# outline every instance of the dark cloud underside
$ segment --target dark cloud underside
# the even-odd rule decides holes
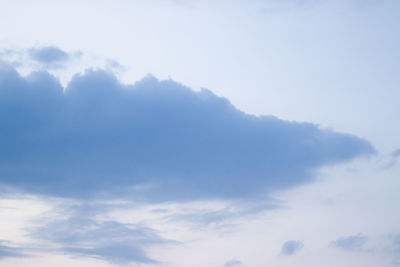
[[[324,130],[313,124],[286,121],[270,116],[257,117],[240,112],[226,100],[207,90],[196,92],[173,81],[159,81],[152,77],[148,77],[132,86],[121,85],[112,74],[102,71],[88,71],[84,74],[75,76],[64,91],[58,81],[46,72],[33,73],[25,79],[9,66],[1,65],[0,70],[0,121],[2,128],[0,135],[0,180],[2,184],[33,192],[61,196],[83,198],[116,193],[153,200],[169,200],[211,198],[232,198],[253,197],[266,192],[293,186],[309,181],[315,168],[352,159],[358,156],[373,153],[374,149],[369,143],[355,136]]]

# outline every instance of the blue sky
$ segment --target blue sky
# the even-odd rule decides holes
[[[395,0],[369,1],[297,1],[293,0],[215,1],[39,1],[22,1],[4,1],[0,5],[0,121],[3,129],[0,133],[0,266],[22,266],[28,263],[43,266],[365,266],[397,266],[400,261],[399,247],[400,219],[398,214],[400,128],[399,123],[399,38],[397,31],[400,4]]]

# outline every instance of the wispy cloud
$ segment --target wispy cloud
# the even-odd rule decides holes
[[[80,204],[56,209],[51,216],[41,222],[37,227],[29,229],[31,237],[41,244],[48,244],[45,248],[33,248],[37,251],[44,251],[48,253],[54,253],[61,252],[70,255],[84,257],[101,259],[112,263],[125,264],[132,262],[141,263],[157,263],[159,262],[147,256],[146,249],[151,246],[175,243],[177,242],[164,239],[155,230],[145,226],[137,224],[126,224],[113,220],[99,220],[94,218],[112,206],[94,205],[90,205]]]
[[[396,149],[391,153],[383,158],[383,163],[381,169],[386,170],[390,169],[396,166],[398,162],[398,160],[400,156],[400,149]]]
[[[232,222],[236,219],[259,214],[265,211],[283,207],[278,203],[271,200],[269,201],[246,202],[236,203],[238,202],[228,203],[222,207],[216,207],[219,205],[215,205],[214,209],[200,208],[193,208],[187,209],[181,208],[177,211],[166,210],[166,215],[164,218],[168,221],[182,221],[186,223],[192,224],[198,228],[199,227],[214,225],[221,227],[226,226],[228,223],[231,227]]]

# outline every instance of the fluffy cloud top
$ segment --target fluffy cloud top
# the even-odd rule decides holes
[[[316,124],[285,121],[271,116],[255,116],[246,114],[236,109],[227,99],[218,97],[208,90],[197,92],[173,81],[160,81],[150,76],[133,85],[123,85],[111,74],[101,70],[96,71],[90,70],[83,74],[75,76],[65,89],[48,72],[37,72],[23,78],[10,66],[3,64],[0,68],[0,121],[2,128],[0,135],[0,184],[36,193],[68,197],[84,198],[117,193],[122,195],[154,201],[211,198],[242,198],[255,197],[279,189],[291,187],[311,180],[315,169],[324,165],[337,163],[373,153],[374,149],[368,142],[353,135],[339,133],[319,128]]]

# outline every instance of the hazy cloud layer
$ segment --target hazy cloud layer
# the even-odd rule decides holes
[[[284,255],[288,256],[289,255],[293,255],[295,254],[302,249],[304,245],[303,242],[294,240],[289,240],[284,243],[281,250],[281,254]]]
[[[113,193],[149,200],[169,200],[211,198],[233,198],[254,197],[274,190],[291,187],[311,180],[315,168],[352,159],[358,156],[371,154],[375,151],[369,143],[355,136],[322,129],[314,124],[285,121],[271,116],[256,117],[239,111],[226,100],[207,90],[196,92],[173,81],[159,81],[152,77],[148,77],[132,86],[123,85],[111,74],[104,71],[88,71],[84,74],[75,76],[65,90],[55,78],[46,72],[37,72],[23,78],[10,66],[2,64],[0,68],[0,121],[3,129],[0,133],[0,183],[32,192],[61,196],[84,198]]]

